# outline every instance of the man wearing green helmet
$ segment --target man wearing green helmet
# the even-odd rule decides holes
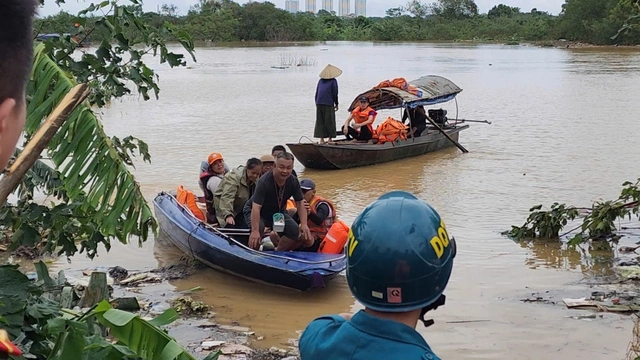
[[[345,314],[324,316],[316,319],[307,326],[299,341],[301,360],[329,359],[344,360],[420,359],[439,360],[423,338],[415,329],[419,319],[427,326],[433,325],[433,320],[424,320],[425,313],[444,304],[445,300],[443,293],[451,275],[456,249],[455,239],[450,238],[443,221],[432,207],[408,193],[401,191],[394,191],[384,195],[366,207],[352,224],[345,250],[347,257],[347,281],[352,294],[366,308],[353,315]]]

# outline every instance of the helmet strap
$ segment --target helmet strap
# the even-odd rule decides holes
[[[445,305],[446,296],[443,294],[434,302],[427,306],[421,309],[420,321],[422,321],[425,327],[429,327],[435,323],[433,319],[428,319],[428,320],[424,318],[427,312],[434,310],[441,306]]]

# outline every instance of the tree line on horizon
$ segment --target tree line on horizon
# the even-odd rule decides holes
[[[636,0],[565,0],[560,14],[556,16],[534,8],[527,12],[501,3],[494,6],[486,13],[479,13],[475,0],[437,0],[431,4],[418,0],[411,0],[406,5],[387,9],[385,17],[341,17],[327,11],[291,13],[276,7],[272,2],[250,2],[242,5],[230,0],[215,1],[201,0],[184,15],[179,14],[175,5],[163,4],[159,12],[142,12],[139,7],[134,8],[142,20],[149,25],[157,27],[167,24],[179,30],[186,30],[195,41],[227,42],[246,41],[270,42],[309,41],[504,41],[516,43],[523,41],[551,41],[561,39],[597,44],[612,44],[631,45],[640,44],[640,33],[634,20],[640,17],[640,3]],[[105,35],[93,30],[92,17],[84,18],[83,26],[78,28],[72,27],[78,18],[62,10],[60,13],[36,20],[35,28],[38,33],[76,33],[90,41],[101,41]],[[134,37],[136,29],[127,29]]]

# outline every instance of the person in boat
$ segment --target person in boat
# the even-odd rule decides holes
[[[275,157],[271,155],[263,155],[260,159],[262,163],[262,171],[261,176],[273,170],[273,169],[275,165]]]
[[[300,249],[303,251],[317,252],[320,244],[335,221],[336,217],[336,213],[335,208],[332,202],[317,195],[315,183],[310,179],[301,179],[300,184],[304,198],[303,205],[307,211],[309,228],[314,241],[313,245],[307,248]]]
[[[350,114],[343,126],[343,132],[348,140],[354,139],[363,141],[367,141],[373,138],[373,124],[377,115],[376,111],[369,106],[369,101],[366,96],[362,96],[359,100],[359,104]],[[355,124],[350,125],[351,120],[353,120]]]
[[[277,232],[280,239],[279,243],[275,244],[278,251],[287,251],[296,249],[301,246],[308,247],[314,243],[307,223],[307,212],[302,204],[304,198],[298,179],[292,173],[294,156],[284,150],[277,155],[274,169],[261,177],[256,186],[255,192],[244,207],[245,220],[251,231],[249,242],[249,246],[254,249],[258,249],[263,243],[262,239],[270,234],[272,230]],[[286,211],[286,203],[290,196],[294,198],[297,208],[297,213],[300,219],[300,227]],[[281,230],[275,226],[283,226]],[[274,224],[275,219],[279,222]]]
[[[33,33],[32,21],[36,14],[37,4],[32,0],[1,0],[0,5],[0,150],[0,173],[2,173],[13,155],[17,144],[23,131],[26,119],[26,105],[25,92],[27,81],[31,72],[33,53]]]
[[[338,84],[336,78],[343,73],[340,69],[330,64],[328,64],[319,75],[320,78],[317,84],[315,95],[316,111],[316,119],[314,131],[314,138],[321,138],[320,143],[324,145],[326,137],[329,141],[337,136],[335,113],[338,109]]]
[[[253,194],[256,184],[257,179],[261,176],[263,164],[261,160],[256,158],[247,159],[246,166],[241,166],[225,174],[214,194],[214,202],[215,212],[218,224],[222,227],[233,228],[248,228],[243,213],[243,206]]]
[[[207,172],[209,165],[207,160],[203,160],[200,165],[200,171],[198,174],[199,177],[202,173]],[[225,161],[224,169],[225,173],[229,172],[231,170],[227,163]],[[200,186],[202,191],[204,192],[204,189]]]
[[[214,225],[217,221],[215,213],[215,207],[213,202],[214,194],[227,171],[225,169],[225,163],[221,154],[214,152],[208,156],[208,169],[200,175],[199,184],[204,193],[207,213],[207,222]]]
[[[422,133],[427,127],[427,116],[425,111],[424,106],[420,105],[415,108],[409,108],[405,109],[402,119],[403,125],[406,121],[408,118],[411,129],[409,137],[420,137]]]
[[[286,148],[282,145],[275,145],[272,149],[271,153],[274,159],[276,159],[278,154],[281,152],[286,152]],[[296,177],[297,179],[297,174],[295,170],[293,168],[292,171],[292,175]]]
[[[300,358],[304,360],[327,359],[365,359],[369,360],[404,359],[439,359],[424,339],[415,329],[419,319],[426,326],[432,325],[434,320],[425,320],[426,313],[444,304],[445,300],[443,293],[449,281],[456,252],[456,241],[449,236],[441,218],[431,206],[405,191],[393,191],[382,196],[367,206],[353,222],[346,247],[347,262],[346,275],[349,288],[354,296],[365,308],[354,314],[329,315],[317,318],[306,327],[299,341]]]

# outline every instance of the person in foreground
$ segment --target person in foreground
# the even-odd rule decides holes
[[[37,4],[35,0],[1,0],[0,5],[0,173],[3,173],[11,157],[14,153],[16,145],[24,128],[26,117],[26,106],[25,91],[27,80],[31,70],[33,53],[33,35],[32,20],[36,12]],[[10,339],[6,331],[0,328],[0,358],[8,356],[15,357],[20,357],[22,352]]]
[[[26,104],[25,93],[26,83],[31,70],[33,53],[32,19],[36,12],[36,2],[32,0],[1,0],[0,5],[0,173],[4,172],[9,160],[13,155],[18,141],[23,130],[26,118]]]
[[[443,304],[445,300],[443,293],[451,275],[456,249],[455,239],[449,237],[444,222],[432,207],[407,192],[393,191],[382,196],[365,208],[352,225],[345,251],[347,255],[347,265],[346,274],[349,288],[354,296],[365,308],[353,315],[347,314],[323,316],[312,321],[303,332],[299,342],[301,360],[330,359],[340,360],[439,359],[424,339],[415,329],[419,319],[426,326],[432,325],[434,320],[425,320],[425,314]]]

